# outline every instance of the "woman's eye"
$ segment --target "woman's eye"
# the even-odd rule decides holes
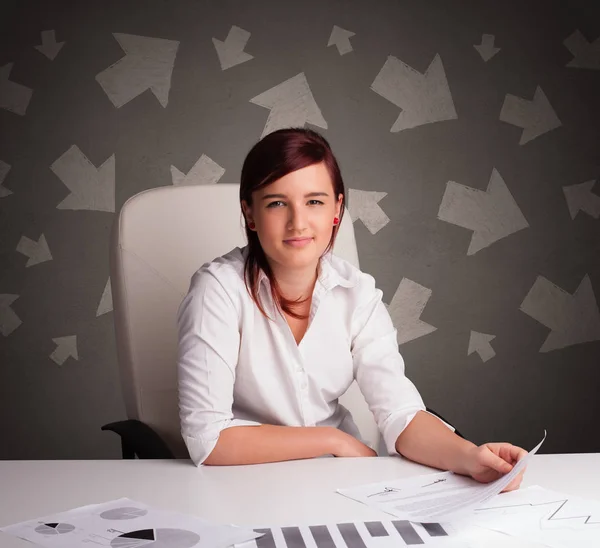
[[[311,200],[308,202],[312,205],[322,205],[323,203],[322,201],[318,200],[314,199],[316,200]]]
[[[269,208],[276,207],[281,204],[285,204],[281,201],[276,201],[269,203],[267,207]]]

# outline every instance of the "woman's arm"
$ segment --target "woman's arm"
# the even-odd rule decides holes
[[[397,438],[395,447],[398,453],[413,461],[443,470],[450,470],[456,473],[472,477],[477,480],[484,483],[490,482],[511,471],[514,465],[528,453],[521,448],[508,443],[489,443],[478,446],[460,437],[450,430],[436,418],[425,412],[419,411]],[[503,491],[508,491],[518,488],[522,480],[525,469],[523,469]]]
[[[254,464],[311,458],[327,455],[342,456],[376,456],[375,452],[351,436],[333,427],[293,427],[273,425],[262,425],[260,426],[237,426],[224,429],[220,434],[219,439],[214,449],[203,463],[207,465],[237,465]]]

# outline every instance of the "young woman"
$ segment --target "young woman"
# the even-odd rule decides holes
[[[414,461],[488,482],[507,472],[527,452],[508,443],[488,443],[479,447],[455,434],[444,422],[427,412],[418,391],[404,373],[404,363],[397,346],[396,331],[372,277],[330,253],[344,212],[345,191],[340,170],[327,141],[313,130],[289,128],[268,134],[250,150],[242,167],[240,197],[248,244],[202,266],[192,277],[190,287],[178,310],[179,346],[179,404],[183,438],[196,465],[226,465],[260,463],[333,455],[339,457],[377,456],[362,440],[349,412],[337,402],[355,378],[372,412],[390,454],[400,454]],[[506,489],[518,488],[522,472]]]

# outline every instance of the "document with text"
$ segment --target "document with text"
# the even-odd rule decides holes
[[[447,521],[467,515],[503,490],[527,465],[530,459],[540,448],[546,437],[546,431],[544,437],[529,453],[513,466],[512,470],[495,481],[485,484],[478,482],[474,479],[449,472],[430,474],[340,489],[336,491],[342,495],[367,505],[375,507],[398,518],[420,523]]]

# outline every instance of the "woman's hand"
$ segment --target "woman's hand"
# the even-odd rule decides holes
[[[377,453],[372,449],[358,440],[353,436],[338,429],[335,429],[332,442],[332,454],[336,457],[376,457]]]
[[[466,468],[467,474],[479,482],[486,483],[496,480],[512,470],[513,466],[520,460],[527,455],[527,451],[517,446],[507,443],[489,443],[479,446],[474,446],[468,450],[467,455]],[[511,491],[517,489],[520,485],[525,471],[525,467],[506,487],[502,492]]]

